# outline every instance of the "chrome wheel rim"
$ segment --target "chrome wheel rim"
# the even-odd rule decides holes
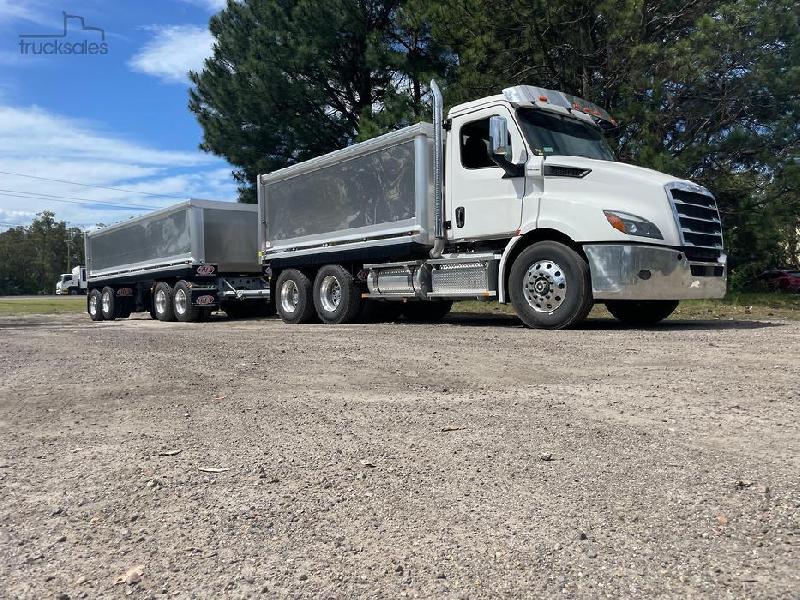
[[[98,298],[97,294],[92,294],[89,300],[89,312],[91,316],[96,316],[98,312]]]
[[[101,300],[102,304],[102,309],[104,313],[109,314],[111,305],[111,296],[109,292],[103,292]]]
[[[541,260],[534,263],[529,267],[523,280],[523,290],[525,299],[535,312],[551,313],[558,309],[565,301],[567,290],[567,284],[563,269],[555,262],[551,260]]]
[[[284,282],[281,287],[280,296],[281,307],[284,313],[294,313],[299,302],[299,291],[295,282],[291,279]]]
[[[155,306],[157,314],[164,314],[166,310],[167,304],[167,298],[166,293],[162,290],[157,290],[155,297]]]
[[[179,289],[175,292],[174,297],[175,309],[178,314],[182,315],[186,313],[188,302],[187,294],[183,289]]]
[[[319,297],[322,307],[325,312],[335,312],[341,303],[341,286],[338,280],[335,276],[329,275],[324,278],[320,286]]]

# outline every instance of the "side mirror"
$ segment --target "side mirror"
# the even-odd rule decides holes
[[[505,173],[504,178],[524,177],[524,165],[519,165],[512,162],[512,148],[509,139],[509,135],[507,122],[505,118],[497,115],[490,117],[489,124],[490,151],[489,158],[498,166],[503,169]]]
[[[491,116],[489,123],[490,149],[492,156],[505,158],[505,160],[510,162],[512,158],[512,150],[509,141],[508,127],[506,119],[500,116]]]

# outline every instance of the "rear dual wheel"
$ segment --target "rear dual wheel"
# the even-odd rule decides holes
[[[288,269],[280,273],[275,286],[276,294],[276,308],[279,315],[284,322],[294,324],[312,322],[316,317],[316,313],[312,293],[312,284],[308,277],[300,271],[295,269]]]
[[[362,309],[361,291],[354,278],[346,269],[339,265],[327,265],[318,270],[313,283],[301,270],[287,269],[280,274],[276,283],[276,310],[285,323],[309,323],[318,319],[325,323],[332,324],[351,323],[356,321]]]
[[[92,321],[102,321],[103,317],[101,309],[102,300],[101,297],[102,295],[100,290],[96,289],[92,289],[89,293],[87,299],[87,311]]]

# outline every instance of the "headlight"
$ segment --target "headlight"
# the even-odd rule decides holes
[[[604,210],[604,213],[610,225],[615,229],[625,234],[656,239],[663,239],[663,235],[657,226],[653,223],[641,217],[620,211]]]

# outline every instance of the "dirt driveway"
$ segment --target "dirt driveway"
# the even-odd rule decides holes
[[[0,597],[46,598],[149,597],[455,597],[798,597],[800,577],[800,323],[674,322],[649,330],[624,329],[609,321],[589,321],[583,330],[562,332],[525,331],[511,318],[454,317],[442,325],[287,326],[276,320],[166,325],[146,318],[91,324],[84,315],[0,318]],[[113,583],[135,566],[126,583]]]

